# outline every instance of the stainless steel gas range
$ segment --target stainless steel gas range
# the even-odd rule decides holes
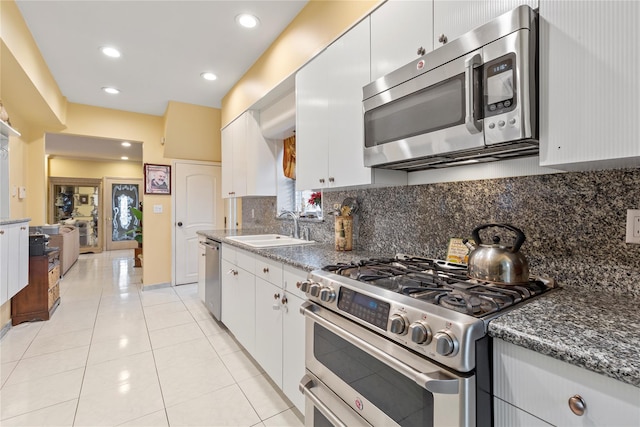
[[[552,279],[531,278],[528,283],[513,285],[496,284],[469,279],[465,265],[397,254],[394,258],[365,260],[355,263],[328,266],[310,273],[307,281],[298,284],[308,298],[302,309],[306,319],[306,374],[299,387],[306,397],[305,419],[308,426],[332,425],[339,426],[369,425],[378,426],[483,426],[492,424],[490,349],[487,327],[489,321],[514,306],[556,288]]]

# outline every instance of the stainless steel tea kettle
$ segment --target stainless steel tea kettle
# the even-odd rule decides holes
[[[478,246],[474,247],[467,240],[465,244],[473,249],[469,254],[468,265],[468,274],[469,278],[500,284],[512,285],[525,283],[529,282],[529,268],[527,259],[519,250],[526,238],[523,232],[516,227],[506,224],[485,224],[475,228],[471,235]],[[516,240],[512,247],[500,244],[500,236],[494,236],[492,245],[482,242],[479,231],[492,227],[504,228],[516,233]]]

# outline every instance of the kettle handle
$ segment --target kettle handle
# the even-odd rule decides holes
[[[507,224],[497,224],[491,223],[478,226],[472,232],[472,236],[474,240],[478,245],[483,244],[480,238],[479,231],[491,227],[495,227],[504,228],[513,231],[516,235],[516,240],[511,250],[512,253],[516,253],[520,248],[526,239],[524,233],[519,229],[511,225]]]

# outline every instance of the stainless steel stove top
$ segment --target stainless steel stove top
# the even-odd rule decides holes
[[[338,313],[408,348],[461,372],[473,371],[475,361],[475,341],[485,336],[488,321],[512,307],[555,288],[554,280],[541,278],[531,278],[529,282],[521,285],[502,285],[468,279],[466,265],[399,254],[393,258],[369,259],[354,263],[327,266],[322,269],[311,272],[307,281],[301,284],[301,288],[313,302]]]

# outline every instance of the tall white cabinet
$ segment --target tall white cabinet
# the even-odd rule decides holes
[[[6,303],[16,294],[28,284],[29,259],[29,232],[28,221],[19,221],[21,222],[0,223],[0,305]]]
[[[540,0],[541,28],[540,53],[541,85],[541,130],[540,165],[567,170],[582,170],[640,166],[640,80],[637,75],[640,65],[640,28],[637,23],[640,16],[640,1],[560,1]]]
[[[363,156],[363,127],[362,88],[371,81],[370,23],[367,17],[318,55],[296,74],[296,185],[297,191],[324,188],[360,186],[374,184],[406,184],[406,172],[365,168]]]

